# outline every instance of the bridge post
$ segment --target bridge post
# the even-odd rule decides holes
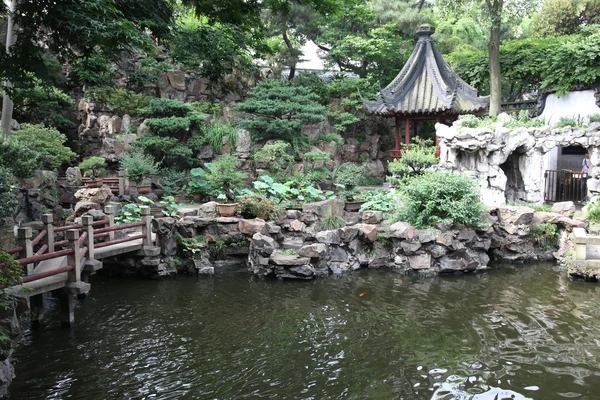
[[[67,249],[74,250],[67,257],[67,265],[73,266],[73,270],[68,272],[68,282],[76,282],[80,281],[81,275],[81,264],[79,238],[79,230],[76,229],[66,230],[66,239],[68,240]]]
[[[19,258],[27,258],[33,256],[33,247],[31,242],[32,236],[32,229],[29,227],[24,227],[18,229],[17,233],[18,245],[24,249],[19,254]],[[26,275],[32,274],[34,267],[34,263],[26,264]]]
[[[119,176],[119,195],[122,196],[125,192],[125,178],[121,176]]]
[[[112,205],[106,205],[105,208],[106,219],[108,220],[108,227],[113,227],[115,224],[114,219],[116,212],[116,206]],[[114,231],[112,231],[108,233],[108,240],[110,241],[114,240],[115,236]]]
[[[45,226],[45,230],[47,231],[46,238],[46,243],[48,247],[47,252],[55,252],[54,239],[54,228],[53,224],[54,216],[53,214],[42,214],[42,221]]]
[[[82,218],[83,232],[87,232],[86,247],[88,248],[87,255],[88,260],[94,260],[94,236],[93,221],[93,217],[85,214]]]
[[[152,217],[150,207],[146,206],[141,207],[142,218],[142,222],[144,222],[144,225],[142,225],[142,234],[144,234],[147,236],[143,240],[143,247],[153,247],[152,239],[152,235],[151,237],[152,231],[151,227]]]

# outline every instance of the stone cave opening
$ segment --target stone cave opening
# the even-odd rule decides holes
[[[514,152],[509,155],[507,159],[500,167],[506,176],[507,179],[505,191],[506,203],[508,204],[516,202],[522,202],[526,201],[526,193],[524,181],[521,172],[520,165],[526,156],[525,151],[521,148],[517,148]]]

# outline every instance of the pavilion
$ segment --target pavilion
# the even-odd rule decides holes
[[[401,157],[400,140],[400,121],[404,119],[405,135],[405,144],[409,145],[411,121],[424,120],[435,120],[439,122],[445,119],[455,119],[461,114],[479,113],[486,110],[489,105],[489,96],[479,97],[477,90],[466,83],[454,72],[436,48],[431,37],[436,28],[428,24],[424,24],[417,28],[416,32],[419,37],[412,54],[403,68],[393,81],[377,94],[375,101],[362,100],[369,113],[378,116],[395,118],[395,149],[389,152],[393,158]]]

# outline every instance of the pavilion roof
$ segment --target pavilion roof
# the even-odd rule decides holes
[[[388,116],[397,115],[409,116],[426,115],[454,115],[479,112],[486,109],[489,105],[489,96],[479,97],[477,90],[466,83],[454,72],[436,48],[430,36],[435,32],[435,28],[428,24],[423,24],[416,30],[419,37],[411,56],[403,68],[393,81],[377,94],[375,101],[362,100],[369,113]]]

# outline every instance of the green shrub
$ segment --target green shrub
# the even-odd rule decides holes
[[[196,111],[200,113],[213,115],[222,113],[225,104],[221,101],[216,102],[212,101],[208,101],[206,102],[193,102],[188,104]]]
[[[24,121],[35,124],[43,124],[54,127],[63,131],[73,127],[74,123],[68,119],[68,114],[74,110],[74,100],[70,96],[60,89],[56,87],[48,85],[39,80],[34,79],[33,86],[19,87],[15,88],[13,93],[14,107],[14,113],[13,118],[18,121]]]
[[[93,101],[110,105],[115,113],[122,115],[128,114],[133,117],[138,116],[141,110],[148,108],[152,99],[148,96],[143,94],[139,94],[127,89],[115,89],[112,87],[98,87],[89,89],[85,94]]]
[[[593,224],[599,224],[600,222],[600,202],[596,202],[593,204],[588,206],[586,215],[589,222]]]
[[[152,200],[144,196],[138,196],[138,200],[143,204],[133,203],[126,203],[120,208],[118,213],[115,217],[115,223],[120,224],[138,222],[142,220],[142,211],[141,207],[144,205],[151,205],[155,203]]]
[[[271,200],[262,195],[256,195],[249,196],[243,196],[238,201],[238,206],[236,207],[236,211],[246,218],[260,218],[266,220],[272,220],[276,219],[276,204]]]
[[[140,114],[147,117],[161,118],[176,117],[185,117],[189,113],[193,111],[193,108],[188,104],[177,100],[167,99],[153,99],[150,103],[149,107],[140,110]]]
[[[567,126],[576,127],[578,126],[578,124],[574,117],[561,117],[558,122],[556,126],[559,128],[562,128]]]
[[[22,283],[22,278],[24,274],[24,270],[22,266],[9,254],[5,250],[0,247],[0,286],[5,287],[13,286]]]
[[[36,125],[30,124],[21,124],[21,130],[11,133],[11,140],[19,141],[36,153],[35,162],[38,169],[51,170],[71,161],[75,158],[76,154],[69,148],[64,145],[67,140],[66,136],[54,128],[45,126],[41,124]]]
[[[19,178],[27,178],[33,176],[37,167],[36,161],[37,155],[33,150],[28,147],[26,143],[15,140],[11,136],[8,138],[0,137],[0,167],[4,167],[13,175]]]
[[[159,164],[155,162],[152,156],[146,155],[139,151],[125,152],[120,162],[120,171],[121,175],[135,181],[141,181],[159,173],[160,169]]]
[[[462,122],[462,126],[465,127],[472,128],[476,128],[480,126],[481,120],[477,116],[470,114],[466,114],[468,115],[463,115],[459,116],[459,118]]]
[[[84,172],[84,175],[93,178],[97,177],[105,173],[107,164],[106,165],[106,161],[103,157],[93,156],[86,159],[79,164],[79,168]]]
[[[349,188],[354,186],[358,183],[358,178],[365,174],[365,167],[356,164],[350,163],[345,163],[341,165],[339,170],[336,175],[335,183],[341,184]]]
[[[73,64],[73,72],[78,82],[85,85],[94,86],[113,86],[116,82],[117,73],[115,68],[111,64],[104,56],[98,53],[95,53],[89,56],[80,58],[75,62]]]
[[[18,188],[14,175],[6,168],[0,165],[0,219],[13,216],[18,206]]]
[[[319,226],[319,230],[321,231],[338,229],[342,228],[346,226],[346,222],[343,217],[337,216],[327,216],[320,221]]]
[[[408,147],[403,153],[401,158],[389,162],[388,166],[388,170],[405,183],[416,176],[420,175],[428,168],[438,163],[438,160],[435,155],[436,149],[431,140],[420,140],[419,138],[415,138],[415,142]]]
[[[276,141],[269,144],[265,144],[262,148],[254,154],[254,159],[265,163],[268,170],[274,173],[284,170],[287,170],[289,166],[294,162],[294,158],[290,153],[290,144],[283,141]]]
[[[384,181],[384,179],[383,178],[369,175],[364,175],[360,177],[359,176],[358,185],[359,186],[382,186]]]
[[[277,255],[278,254],[285,255],[296,255],[298,250],[291,248],[287,249],[280,249],[276,250]]]
[[[166,117],[162,118],[152,118],[145,120],[145,124],[151,129],[152,133],[156,134],[160,136],[184,136],[183,132],[189,130],[190,126],[190,119],[183,117]]]
[[[469,226],[479,226],[481,219],[481,215],[485,210],[481,203],[478,192],[472,179],[464,175],[450,172],[428,172],[411,180],[404,189],[404,196],[403,200],[405,207],[401,209],[399,214],[402,219],[418,228],[428,228],[439,222],[454,224],[463,224]]]
[[[376,211],[381,211],[388,215],[398,209],[398,202],[397,198],[398,194],[395,192],[387,190],[375,190],[373,191],[364,191],[362,197],[367,201],[361,206],[360,211],[365,211],[369,210]]]
[[[324,142],[326,143],[335,142],[339,145],[343,145],[344,141],[343,137],[338,134],[334,133],[329,133],[327,134],[323,134],[319,135],[315,141],[315,143],[319,143]]]
[[[280,139],[292,142],[302,137],[301,130],[303,124],[324,121],[326,108],[319,103],[319,97],[308,88],[292,86],[289,81],[278,79],[268,79],[261,81],[253,88],[248,97],[243,103],[238,104],[238,110],[247,113],[249,117],[240,121],[240,126],[250,131],[256,139],[263,141],[271,139]]]
[[[241,189],[244,183],[247,178],[247,174],[239,171],[241,163],[239,159],[230,155],[223,155],[220,159],[212,163],[212,165],[207,173],[205,178],[212,190],[223,194],[231,201],[235,200],[234,189]]]
[[[539,223],[540,224],[534,224],[529,227],[529,233],[532,240],[536,245],[544,249],[549,249],[556,248],[558,244],[559,235],[557,226],[551,223],[547,223],[543,224]]]
[[[211,120],[204,128],[204,137],[205,143],[211,146],[216,151],[222,153],[223,137],[227,137],[229,143],[232,148],[234,148],[236,144],[237,136],[236,129],[229,125],[216,120]]]
[[[185,171],[180,171],[174,168],[164,168],[161,172],[160,186],[163,190],[166,195],[175,195],[181,193],[185,188],[187,181],[187,175]]]
[[[589,123],[600,122],[600,113],[596,113],[598,114],[593,114],[589,116]]]
[[[318,149],[311,151],[304,154],[304,160],[305,160],[311,163],[327,163],[331,161],[331,157],[330,157],[329,153],[323,151]]]

